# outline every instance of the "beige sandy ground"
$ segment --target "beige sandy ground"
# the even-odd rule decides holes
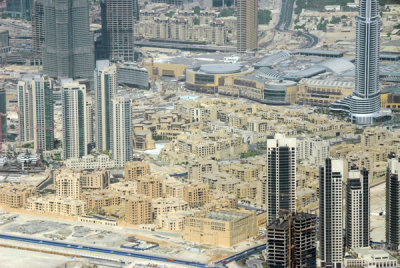
[[[371,206],[371,240],[376,242],[385,241],[385,218],[382,216],[376,216],[381,212],[385,210],[385,191],[386,187],[384,182],[381,184],[371,188],[370,192],[371,194],[371,198],[370,202]]]
[[[55,255],[36,252],[6,248],[0,247],[0,268],[18,268],[22,267],[37,268],[52,268],[65,263],[71,260],[71,258],[62,256]]]

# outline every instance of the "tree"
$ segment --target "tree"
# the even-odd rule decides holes
[[[219,17],[228,17],[233,15],[234,13],[234,9],[230,8],[226,8],[222,10],[221,11],[219,15]]]
[[[193,24],[196,25],[200,25],[200,19],[196,17],[193,19]]]
[[[173,11],[169,11],[169,12],[165,14],[165,16],[170,17],[170,18],[174,16],[173,15],[176,13]]]
[[[195,6],[193,9],[194,13],[197,15],[201,14],[200,13],[200,9],[201,11],[200,6]]]
[[[269,10],[258,10],[258,23],[261,25],[268,25],[272,18],[271,17],[271,11]]]

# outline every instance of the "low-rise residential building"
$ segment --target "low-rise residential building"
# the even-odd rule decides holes
[[[183,200],[187,202],[191,208],[196,208],[201,207],[208,203],[209,203],[209,194],[210,188],[209,190],[209,185],[205,184],[189,184],[184,186],[183,191]]]
[[[125,165],[125,179],[128,180],[136,180],[146,175],[150,175],[150,169],[149,164],[145,161],[134,161],[132,162],[126,162]]]
[[[213,160],[198,160],[190,163],[188,167],[188,176],[190,181],[199,181],[204,174],[213,173],[217,172],[218,170],[218,165],[217,161]]]
[[[75,171],[68,169],[59,169],[54,172],[54,182],[56,190],[56,196],[62,198],[80,199],[82,190],[81,181],[81,174],[79,171]]]
[[[81,158],[71,158],[64,161],[64,163],[67,168],[75,170],[76,169],[83,170],[108,169],[106,170],[113,169],[116,167],[116,163],[114,159],[113,161],[109,156],[104,154],[99,154],[101,155],[88,155],[84,156]]]
[[[82,171],[81,174],[81,184],[82,190],[99,190],[104,189],[108,187],[110,183],[110,171],[104,169],[102,170],[86,171]]]
[[[11,207],[25,207],[27,204],[27,199],[33,196],[37,193],[36,187],[30,185],[20,184],[0,184],[0,204],[5,205]]]
[[[109,189],[112,191],[117,192],[122,196],[131,196],[137,194],[138,185],[138,181],[132,180],[134,181],[125,181],[114,183],[109,186]]]
[[[257,225],[256,214],[254,211],[220,210],[212,211],[204,213],[200,213],[187,217],[185,227],[181,237],[187,241],[225,247],[231,247],[236,244],[257,235]]]
[[[153,221],[152,210],[152,206],[151,199],[148,197],[139,195],[135,195],[137,196],[128,197],[125,202],[125,221],[131,224],[137,225],[142,224],[151,224]]]
[[[98,212],[99,211],[104,207],[106,207],[120,205],[121,201],[121,195],[118,193],[107,190],[103,190],[101,191],[94,191],[86,192],[82,193],[82,199],[86,202],[88,211],[89,210]]]
[[[143,177],[142,177],[137,180],[138,181],[137,186],[137,190],[138,194],[146,196],[152,199],[154,199],[159,198],[163,196],[163,179],[159,177],[152,175],[147,175]]]
[[[30,210],[41,213],[52,213],[67,216],[79,216],[85,214],[87,211],[86,204],[84,201],[73,199],[66,198],[62,198],[57,196],[44,196],[40,197],[32,197],[28,198],[27,203],[27,209]]]
[[[156,219],[162,216],[168,215],[172,215],[182,211],[188,211],[189,207],[188,203],[181,199],[173,198],[160,198],[152,200],[153,217]]]

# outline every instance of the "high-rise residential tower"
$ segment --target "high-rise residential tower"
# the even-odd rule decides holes
[[[336,111],[343,111],[349,113],[350,118],[353,123],[364,125],[372,124],[386,117],[390,117],[390,113],[384,113],[380,109],[379,67],[380,37],[380,32],[381,20],[379,16],[379,0],[360,0],[359,5],[359,13],[356,19],[356,84],[354,92],[349,96],[332,104],[331,110]]]
[[[44,14],[43,24],[44,30],[44,43],[42,48],[43,58],[43,69],[44,73],[52,77],[57,78],[89,79],[89,81],[93,81],[94,59],[94,41],[93,36],[89,29],[89,5],[88,0],[44,0],[43,4]]]
[[[21,142],[26,142],[34,140],[34,133],[35,131],[34,126],[34,122],[33,117],[34,119],[33,104],[33,98],[32,81],[29,79],[19,81],[17,86],[18,90],[18,96],[19,118],[19,133],[20,137],[19,138]]]
[[[352,170],[348,173],[348,177],[346,191],[346,247],[350,249],[366,247],[369,247],[370,237],[370,219],[369,221],[370,207],[369,180],[368,172],[365,168],[360,171],[358,170]]]
[[[104,45],[110,60],[115,61],[134,61],[134,0],[105,0],[102,4],[102,21]]]
[[[132,160],[131,123],[131,103],[129,98],[125,96],[115,96],[112,101],[112,136],[111,151],[113,159],[114,159],[119,167],[123,167],[126,162]]]
[[[398,251],[400,248],[400,179],[399,175],[400,171],[400,159],[393,154],[389,156],[386,180],[386,241],[388,249],[391,250]]]
[[[343,183],[347,170],[342,160],[327,158],[324,166],[320,168],[320,183],[319,192],[320,198],[320,255],[322,267],[327,267],[338,268],[342,267],[344,249],[343,240]]]
[[[0,89],[0,113],[4,115],[1,115],[0,115],[2,120],[1,121],[1,125],[0,125],[2,136],[1,134],[0,139],[4,140],[7,130],[7,118],[5,115],[7,113],[6,104],[7,104],[6,97],[6,93],[5,89]]]
[[[53,80],[46,76],[36,76],[33,78],[27,78],[18,82],[18,101],[20,116],[19,126],[21,134],[21,141],[34,141],[34,150],[45,151],[54,150],[54,124],[53,89]]]
[[[236,0],[236,5],[237,27],[237,51],[240,53],[246,52],[248,50],[254,50],[258,48],[258,0]]]
[[[279,217],[279,212],[284,211],[295,212],[296,208],[296,138],[287,138],[283,135],[277,134],[274,139],[267,139],[267,169],[268,191],[268,222],[272,223],[275,219]]]
[[[282,212],[278,218],[267,226],[267,238],[266,245],[267,267],[281,267],[316,268],[316,259],[317,255],[316,244],[316,216],[308,213],[288,213]]]
[[[75,158],[79,158],[87,154],[87,146],[88,144],[86,132],[86,126],[88,125],[86,113],[86,86],[77,82],[66,82],[62,84],[63,92],[62,91],[63,130],[63,139],[62,143],[63,147],[63,159]]]
[[[112,100],[116,94],[117,88],[117,68],[114,64],[110,66],[109,60],[96,61],[95,80],[96,114],[96,146],[99,150],[106,151],[111,151],[111,143],[112,127],[111,123],[112,117]]]
[[[32,33],[33,51],[36,55],[41,54],[44,41],[44,29],[43,25],[44,21],[44,11],[43,0],[34,0],[33,2],[33,6],[32,27]]]

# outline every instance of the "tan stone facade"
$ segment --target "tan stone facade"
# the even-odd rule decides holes
[[[76,172],[68,169],[60,169],[54,172],[54,182],[56,190],[56,196],[62,198],[80,199],[82,190],[81,183],[81,174],[80,172]]]
[[[163,180],[160,178],[156,176],[152,175],[148,175],[138,179],[137,190],[138,194],[140,194],[149,197],[153,199],[159,198],[163,196]]]
[[[86,201],[87,207],[88,209],[94,211],[98,211],[105,207],[120,205],[121,201],[121,195],[118,193],[106,190],[101,191],[89,192],[84,192],[82,195],[82,200]]]
[[[204,206],[205,204],[209,203],[209,185],[205,184],[195,184],[191,185],[185,185],[183,191],[183,199],[188,203],[191,208],[195,208]]]
[[[81,174],[81,184],[82,190],[99,190],[104,189],[108,187],[110,183],[110,172],[106,170],[96,170],[94,171],[83,171]]]
[[[84,201],[72,199],[62,198],[54,196],[47,196],[45,197],[32,197],[27,200],[27,209],[38,212],[45,213],[51,213],[63,215],[68,216],[78,216],[87,213],[86,205]]]
[[[125,221],[131,224],[137,225],[140,224],[151,224],[153,220],[152,214],[152,210],[151,199],[145,196],[138,196],[140,195],[133,197],[129,197],[125,202]]]
[[[25,207],[27,203],[27,199],[30,197],[35,195],[37,191],[35,187],[33,186],[21,184],[4,184],[0,185],[0,204],[3,204],[12,207]]]
[[[236,244],[257,235],[257,221],[255,212],[231,210],[218,210],[191,216],[186,219],[186,224],[182,235],[183,239],[187,241],[225,247],[231,247]]]
[[[125,165],[125,179],[128,180],[137,180],[137,179],[146,175],[150,175],[150,168],[148,163],[144,161],[137,161],[133,162],[126,162]]]

